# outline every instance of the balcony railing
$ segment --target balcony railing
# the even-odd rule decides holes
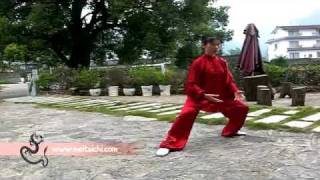
[[[313,47],[320,47],[320,43],[318,44],[314,44]]]
[[[300,45],[289,45],[289,48],[302,48],[302,46]]]

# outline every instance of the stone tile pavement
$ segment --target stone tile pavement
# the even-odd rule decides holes
[[[44,168],[39,165],[32,165],[25,162],[20,156],[0,156],[0,179],[108,179],[144,179],[148,180],[157,179],[225,179],[229,180],[238,179],[282,179],[320,179],[320,135],[316,133],[297,133],[281,132],[273,130],[263,130],[255,131],[244,128],[249,136],[232,138],[222,138],[220,135],[223,125],[208,125],[195,123],[188,143],[185,149],[180,152],[173,152],[168,156],[161,158],[154,155],[159,143],[164,137],[171,124],[166,122],[127,116],[119,117],[97,113],[82,112],[74,110],[67,111],[63,110],[40,108],[34,108],[32,104],[14,104],[10,102],[1,102],[0,107],[0,142],[27,142],[31,133],[35,131],[43,135],[46,142],[79,142],[113,140],[137,144],[136,155],[130,155],[83,157],[58,157],[49,156],[49,165]]]

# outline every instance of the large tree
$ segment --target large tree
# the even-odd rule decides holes
[[[153,59],[175,56],[178,50],[191,43],[198,43],[202,34],[215,34],[219,33],[226,39],[230,39],[231,32],[226,30],[227,20],[227,7],[216,8],[207,5],[213,0],[179,0],[101,0],[2,0],[0,3],[0,17],[6,20],[16,31],[12,32],[14,38],[2,41],[0,36],[0,45],[15,43],[21,45],[25,45],[35,56],[39,56],[39,52],[47,55],[53,52],[53,55],[58,58],[60,62],[64,63],[71,67],[89,66],[90,62],[90,58],[96,58],[103,59],[103,53],[110,52],[118,55],[121,63],[131,63],[140,58],[143,53],[147,51]]]

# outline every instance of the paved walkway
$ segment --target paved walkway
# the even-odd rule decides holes
[[[171,117],[166,117],[167,119],[172,119],[180,113],[184,103],[170,103],[155,101],[140,101],[145,98],[135,99],[135,97],[128,98],[132,100],[141,100],[139,101],[126,101],[120,97],[116,98],[110,97],[109,98],[93,97],[65,96],[40,96],[34,97],[29,96],[29,97],[10,98],[5,100],[6,102],[25,103],[34,103],[50,105],[53,107],[80,109],[87,108],[102,108],[106,110],[109,110],[110,114],[114,114],[111,112],[121,112],[128,115],[132,112],[138,112],[146,114],[150,117],[151,115],[154,119],[161,118],[161,116],[169,115]],[[290,108],[276,108],[268,107],[266,108],[253,110],[248,113],[247,121],[254,123],[278,125],[278,128],[284,126],[294,128],[308,132],[320,132],[320,108],[311,110],[298,108],[294,109]],[[198,116],[201,119],[210,120],[211,122],[218,121],[224,118],[223,113],[207,113],[201,110]]]
[[[172,103],[184,103],[186,96],[184,95],[174,95],[170,96],[153,96],[149,97],[135,96],[121,96],[115,97],[103,96],[99,96],[99,98],[106,99],[111,99],[123,101],[140,101],[153,102]],[[305,105],[307,106],[320,107],[320,93],[307,93],[306,96]],[[273,106],[286,107],[291,107],[291,101],[292,99],[287,96],[288,97],[279,99],[279,93],[275,95],[275,100],[273,100]],[[250,104],[256,104],[256,102],[247,102]]]
[[[35,131],[43,135],[46,142],[83,142],[92,141],[97,142],[105,140],[116,140],[125,143],[133,143],[137,144],[136,155],[103,156],[89,157],[58,157],[49,156],[49,165],[45,168],[39,165],[31,165],[22,160],[22,158],[13,156],[0,156],[0,179],[89,179],[101,179],[105,180],[112,179],[144,179],[148,180],[157,179],[219,179],[231,180],[236,179],[257,179],[261,180],[268,179],[290,180],[295,179],[319,179],[320,175],[320,138],[319,134],[298,134],[271,130],[265,131],[255,131],[243,129],[250,134],[246,137],[224,138],[218,136],[223,126],[217,125],[213,126],[195,123],[188,143],[183,152],[174,152],[163,158],[155,157],[154,153],[169,127],[170,123],[158,121],[129,121],[125,118],[93,113],[39,108],[35,108],[30,104],[15,104],[3,101],[0,105],[0,142],[25,142],[29,140],[29,136]]]
[[[19,84],[0,84],[1,88],[0,89],[0,99],[9,98],[25,96],[29,95],[28,94],[28,89],[27,91],[28,86],[27,83]]]
[[[113,99],[123,101],[142,101],[151,102],[172,103],[184,103],[186,96],[184,95],[174,95],[170,96],[153,96],[149,97],[135,96],[121,96],[115,97],[103,96],[99,96],[99,98],[104,99]],[[2,89],[0,89],[0,99],[14,97],[28,96],[27,88],[27,84],[25,83],[23,84],[2,84]],[[305,105],[307,106],[320,107],[320,93],[307,93],[306,96]],[[286,98],[279,99],[279,93],[275,95],[275,99],[273,102],[273,106],[288,107],[292,106],[291,105],[291,98],[286,97]],[[249,102],[249,104],[254,104],[257,102]]]

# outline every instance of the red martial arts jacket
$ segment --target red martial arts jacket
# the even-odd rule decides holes
[[[198,102],[204,99],[204,93],[211,94],[218,94],[220,95],[219,99],[234,99],[234,93],[238,91],[238,89],[235,83],[232,75],[228,67],[227,61],[223,58],[218,56],[214,56],[214,57],[204,54],[193,60],[189,66],[187,78],[184,85],[184,89],[186,94],[193,99]]]

